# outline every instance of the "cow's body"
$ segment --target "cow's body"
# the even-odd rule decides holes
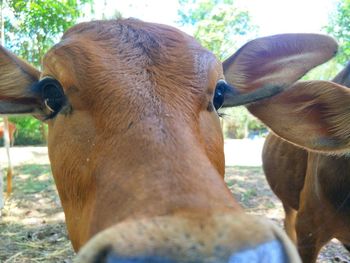
[[[0,94],[3,99],[2,113],[31,113],[49,124],[48,148],[52,171],[65,214],[69,236],[76,251],[80,250],[80,262],[186,262],[260,262],[261,255],[277,262],[298,262],[298,258],[289,242],[282,233],[269,223],[244,214],[223,181],[224,167],[223,140],[217,111],[217,107],[243,104],[272,96],[288,87],[308,70],[333,56],[338,45],[328,37],[316,35],[281,35],[250,42],[222,65],[211,53],[203,48],[191,37],[171,27],[127,19],[128,20],[98,21],[79,24],[66,32],[61,41],[48,52],[43,61],[43,71],[39,72],[5,50],[1,50],[0,69]],[[239,90],[236,91],[224,81],[225,76]]]
[[[315,262],[320,249],[332,238],[337,238],[348,248],[350,241],[350,155],[344,154],[339,156],[312,152],[294,145],[280,138],[273,134],[269,134],[264,145],[262,157],[263,157],[263,168],[267,179],[273,191],[282,201],[285,211],[285,227],[288,234],[297,244],[300,253],[304,262]],[[346,86],[350,86],[349,77],[350,63],[344,70],[335,77],[334,81]]]
[[[322,246],[329,242],[331,238],[336,238],[346,245],[350,243],[350,178],[349,174],[350,168],[350,159],[346,156],[335,156],[306,151],[285,141],[270,133],[266,139],[263,151],[263,166],[266,177],[274,193],[282,200],[286,215],[285,222],[285,227],[288,234],[298,245],[299,251],[305,262],[314,262]]]

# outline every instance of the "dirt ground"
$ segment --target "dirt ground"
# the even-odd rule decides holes
[[[6,201],[0,222],[0,262],[6,263],[23,262],[71,262],[74,253],[68,240],[64,222],[64,217],[50,171],[50,166],[47,164],[36,165],[30,164],[25,164],[15,167],[14,184],[13,195]]]
[[[12,196],[8,198],[0,220],[0,262],[4,263],[25,262],[71,262],[74,254],[68,239],[64,223],[64,217],[50,171],[50,167],[48,163],[47,154],[45,149],[33,148],[26,158],[18,156],[24,150],[18,150],[15,160],[14,190]],[[281,204],[277,198],[273,195],[268,186],[260,166],[227,166],[226,175],[226,181],[234,196],[245,208],[248,213],[265,216],[282,226],[283,212]],[[318,263],[335,262],[350,262],[350,254],[335,240],[325,247],[319,257]]]

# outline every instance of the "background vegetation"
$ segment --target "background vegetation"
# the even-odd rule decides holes
[[[4,12],[4,34],[6,47],[39,68],[42,57],[46,52],[59,38],[64,31],[78,21],[83,15],[83,11],[88,9],[93,13],[94,0],[0,0],[1,7]],[[178,11],[178,24],[190,28],[196,38],[207,48],[223,60],[243,44],[259,35],[259,27],[251,22],[251,17],[247,10],[239,9],[233,0],[179,0],[181,7]],[[347,61],[350,54],[350,0],[338,0],[335,12],[330,16],[329,23],[323,30],[336,38],[340,45],[340,51],[337,57],[330,62],[313,70],[304,78],[309,79],[331,79]],[[227,137],[236,138],[243,138],[250,135],[263,134],[266,128],[242,107],[238,107],[223,111],[224,132]],[[38,121],[30,117],[11,117],[10,121],[16,123],[18,130],[16,137],[16,144],[44,144],[46,127]],[[120,15],[116,9],[115,14]]]
[[[350,0],[341,0],[337,2],[337,7],[334,14],[330,15],[329,21],[329,25],[326,27],[326,31],[330,34],[334,36],[337,40],[340,46],[340,49],[337,55],[336,60],[339,64],[343,65],[349,60],[350,54]]]

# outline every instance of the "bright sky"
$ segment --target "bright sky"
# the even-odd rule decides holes
[[[280,33],[295,33],[300,32],[302,33],[321,32],[322,27],[326,26],[328,22],[329,16],[335,8],[336,0],[239,0],[240,4],[250,11],[252,21],[260,27],[260,35],[264,35]]]
[[[336,0],[235,0],[238,6],[246,9],[250,12],[253,23],[260,27],[259,36],[281,33],[301,32],[321,32],[322,27],[327,25],[329,14],[334,10],[335,6]],[[137,0],[129,1],[101,0],[96,3],[97,16],[101,15],[102,9],[107,16],[111,16],[116,10],[120,11],[124,17],[135,17],[147,21],[168,24],[179,27],[176,23],[177,17],[177,9],[181,8],[176,0]],[[107,8],[104,8],[106,3]]]

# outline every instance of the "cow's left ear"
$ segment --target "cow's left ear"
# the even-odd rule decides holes
[[[335,55],[337,51],[337,44],[334,39],[324,35],[314,34],[281,34],[281,35],[259,38],[249,42],[241,48],[233,55],[223,62],[223,68],[226,81],[239,91],[234,93],[234,96],[226,96],[223,107],[227,107],[241,105],[260,100],[260,99],[272,96],[284,90],[300,78],[312,68],[327,61]]]
[[[271,98],[249,105],[248,108],[251,113],[256,116],[264,123],[271,128],[274,133],[292,143],[310,150],[325,152],[342,152],[350,148],[350,90],[344,86],[328,81],[309,81],[307,82],[297,82],[285,91]]]

